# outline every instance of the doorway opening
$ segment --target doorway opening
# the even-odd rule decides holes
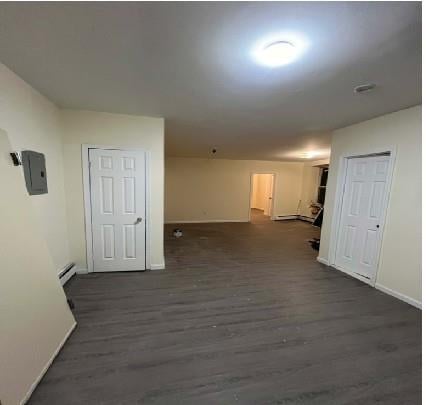
[[[274,217],[274,201],[275,179],[275,174],[271,173],[253,173],[251,177],[250,204],[250,222],[259,222],[272,220]]]

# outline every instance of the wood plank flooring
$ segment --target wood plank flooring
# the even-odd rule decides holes
[[[256,214],[252,223],[194,224],[181,226],[185,235],[178,240],[171,236],[173,226],[165,226],[167,270],[136,273],[95,274],[74,277],[66,287],[67,295],[74,300],[78,326],[31,398],[30,404],[204,404],[266,404],[353,405],[358,404],[415,405],[421,403],[421,311],[315,261],[316,253],[305,241],[319,233],[310,224],[297,221],[272,222]]]

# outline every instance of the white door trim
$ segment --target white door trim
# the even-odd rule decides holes
[[[251,200],[252,196],[253,180],[253,176],[256,174],[269,174],[273,176],[273,188],[272,193],[271,212],[270,219],[273,220],[275,219],[274,212],[275,214],[275,205],[276,185],[277,173],[272,171],[254,171],[250,172],[250,182],[249,197],[248,218],[247,222],[251,222]]]
[[[151,203],[150,192],[151,187],[150,178],[150,152],[139,148],[134,148],[100,145],[82,144],[82,165],[83,187],[84,211],[85,229],[87,269],[88,273],[94,272],[93,255],[92,215],[91,203],[90,184],[89,157],[89,149],[106,149],[141,152],[145,152],[145,165],[146,181],[145,185],[146,205],[146,211],[145,215],[146,219],[145,256],[146,270],[151,269],[152,265],[151,264],[150,247],[151,241],[150,234],[151,224],[150,207]]]
[[[397,150],[395,146],[389,146],[381,148],[374,148],[361,152],[358,150],[353,153],[346,153],[339,158],[338,167],[336,189],[331,225],[330,240],[328,256],[328,265],[333,267],[375,287],[377,277],[377,273],[380,263],[383,238],[383,234],[385,229],[392,182]],[[378,254],[377,267],[374,275],[370,280],[359,275],[336,266],[337,240],[340,223],[344,192],[344,186],[346,179],[348,160],[351,158],[357,158],[385,154],[390,153],[389,162],[389,168],[387,178],[385,191],[384,214],[380,226],[380,232],[378,240]]]

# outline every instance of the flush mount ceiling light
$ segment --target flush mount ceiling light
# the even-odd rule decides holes
[[[307,152],[303,152],[302,154],[302,158],[310,159],[314,157],[318,156],[322,153],[315,151],[309,151]]]
[[[303,149],[301,150],[295,150],[287,152],[284,154],[280,155],[281,158],[298,159],[304,159],[308,160],[315,159],[315,160],[328,158],[330,155],[330,150],[328,149]]]
[[[300,57],[307,47],[307,41],[303,40],[302,37],[294,34],[278,34],[262,40],[257,43],[254,48],[252,54],[257,63],[271,68],[287,65],[291,63]]]
[[[365,84],[359,85],[354,88],[354,93],[364,93],[369,92],[375,89],[376,88],[376,84],[374,83],[369,83]]]
[[[285,41],[277,41],[268,45],[263,48],[262,56],[268,65],[273,66],[278,66],[286,64],[293,60],[296,50],[295,46],[291,42]]]

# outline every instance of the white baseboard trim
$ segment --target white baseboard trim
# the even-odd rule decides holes
[[[306,216],[300,215],[298,217],[299,221],[300,220],[312,223],[314,222],[314,218]]]
[[[202,223],[235,223],[250,222],[247,220],[184,220],[180,221],[166,221],[165,224],[188,224],[195,223],[193,224]]]
[[[417,308],[422,309],[422,303],[414,299],[403,294],[393,290],[378,283],[376,283],[375,286],[377,289],[385,293],[401,300]]]
[[[329,266],[348,275],[373,287],[375,286],[375,281],[372,279],[367,278],[354,272],[349,271],[337,266],[333,264],[329,265]]]
[[[299,219],[299,216],[297,215],[278,215],[273,217],[273,220],[277,221],[282,220],[290,220]]]
[[[318,257],[317,256],[317,261],[323,264],[348,275],[365,283],[373,287],[374,287],[374,280],[369,279],[362,276],[356,273],[348,271],[335,265],[336,264],[330,264],[328,260],[324,258]]]
[[[283,220],[299,220],[312,223],[314,222],[314,220],[313,218],[301,215],[277,215],[279,216],[274,216],[272,219],[276,221]]]
[[[87,274],[89,273],[87,268],[81,267],[76,266],[76,274]]]
[[[165,263],[162,263],[158,264],[151,264],[150,269],[151,270],[157,271],[155,270],[161,270],[165,269]]]
[[[170,221],[166,221],[165,224],[190,224],[195,223],[193,224],[202,223],[244,223],[251,222],[248,220],[224,220],[218,219],[216,220],[192,220]],[[270,218],[275,221],[284,220],[293,220],[297,219],[308,222],[313,223],[314,219],[309,217],[297,215],[280,215]]]
[[[374,283],[374,281],[363,278],[365,277],[360,276],[355,273],[350,272],[338,267],[331,265],[335,269],[351,276],[357,279],[366,283],[382,292],[383,292],[396,298],[413,306],[417,308],[422,309],[422,303],[414,299],[403,294],[393,290],[378,283]],[[318,256],[317,261],[325,265],[330,266],[328,260],[324,258]]]
[[[51,357],[46,364],[42,370],[40,374],[32,384],[21,402],[24,405],[30,398],[32,394],[53,362],[56,357],[76,327],[77,323],[75,322],[62,340],[57,347]]]
[[[323,258],[318,256],[317,259],[317,261],[327,266],[329,266],[329,263],[327,259]]]

